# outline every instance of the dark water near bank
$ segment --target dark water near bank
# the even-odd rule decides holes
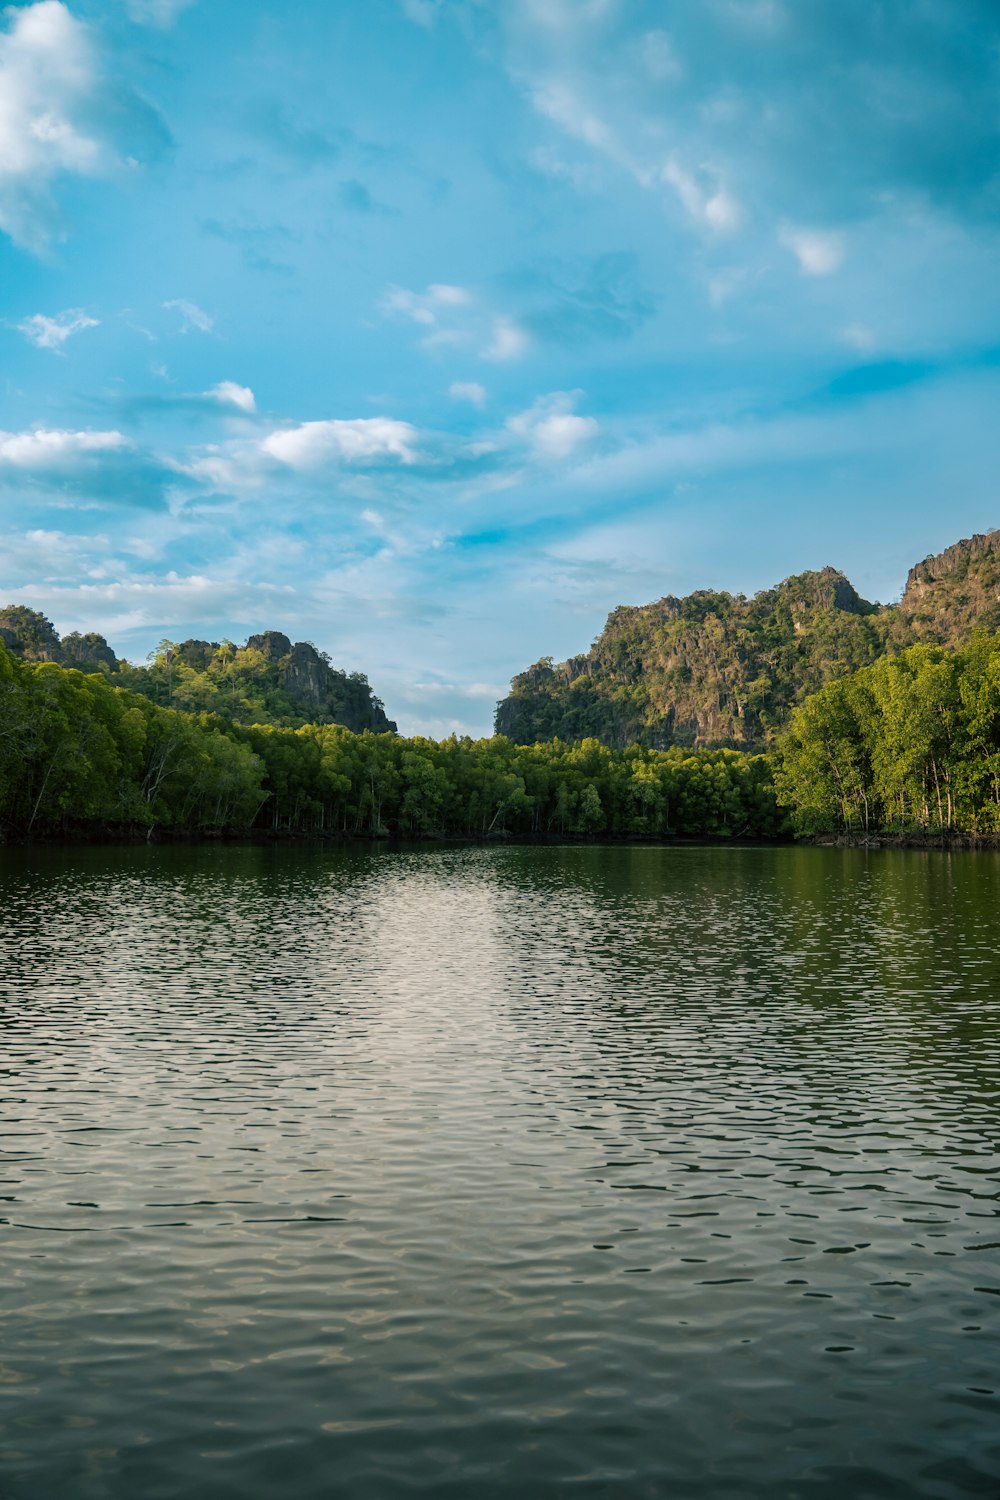
[[[0,1129],[5,1156],[0,1191],[0,1495],[5,1500],[211,1500],[586,1496],[832,1500],[1000,1495],[1000,957],[1000,857],[807,849],[572,847],[424,851],[244,848],[12,851],[0,860]]]

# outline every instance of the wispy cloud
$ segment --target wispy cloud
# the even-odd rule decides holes
[[[382,298],[379,306],[384,316],[404,318],[422,327],[425,332],[420,344],[428,350],[467,345],[476,348],[480,358],[492,363],[502,363],[515,360],[527,352],[531,344],[530,335],[509,315],[495,313],[469,288],[446,283],[433,283],[421,293],[399,286],[390,286]]]
[[[225,379],[204,393],[205,399],[215,402],[225,407],[233,407],[247,415],[256,413],[256,404],[254,394],[250,388]]]
[[[163,303],[165,309],[177,311],[181,318],[180,334],[185,334],[192,330],[207,333],[212,331],[215,321],[214,317],[207,313],[196,304],[186,299],[172,299]]]
[[[62,177],[97,177],[135,165],[135,154],[161,150],[170,138],[158,114],[126,87],[106,79],[90,30],[59,0],[39,0],[34,4],[6,9],[7,31],[0,34],[0,229],[25,248],[43,253],[60,228],[54,188]]]
[[[482,359],[496,364],[514,360],[522,356],[530,346],[530,339],[526,332],[511,319],[506,317],[499,317],[494,320],[489,340],[480,352]]]
[[[715,169],[704,167],[697,172],[685,170],[675,156],[670,158],[662,170],[663,180],[673,188],[685,210],[696,223],[718,233],[729,233],[740,227],[742,212],[736,200],[721,182],[720,175]]]
[[[126,7],[129,17],[138,24],[148,25],[165,30],[172,26],[180,14],[194,4],[196,0],[126,0]]]
[[[472,307],[476,299],[467,288],[455,285],[439,283],[429,285],[422,294],[399,286],[390,286],[381,300],[382,311],[388,315],[399,315],[428,328],[438,325],[444,315]]]
[[[804,275],[818,277],[831,275],[842,266],[845,254],[843,236],[835,232],[786,226],[782,229],[779,237],[782,244],[794,254]]]
[[[580,392],[556,392],[538,398],[529,409],[509,418],[506,425],[509,432],[527,443],[534,457],[545,462],[558,462],[567,460],[598,435],[599,425],[595,418],[577,416],[573,409]]]
[[[468,403],[480,409],[485,406],[487,398],[487,390],[481,383],[473,381],[456,381],[449,386],[449,393],[454,399]]]
[[[92,318],[81,309],[68,309],[51,317],[40,313],[31,315],[16,326],[18,330],[37,348],[63,353],[63,346],[71,336],[87,329],[99,326],[99,320]]]

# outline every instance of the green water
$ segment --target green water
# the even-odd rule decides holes
[[[676,1497],[680,1500],[853,1500],[1000,1495],[1000,959],[997,948],[1000,857],[784,848],[146,849],[5,851],[0,860],[0,1134],[0,1496],[5,1500],[256,1500],[260,1497]]]

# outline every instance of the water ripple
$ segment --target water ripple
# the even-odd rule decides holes
[[[5,852],[2,865],[0,1230],[6,1282],[0,1372],[0,1498],[212,1497],[553,1496],[565,1493],[706,1499],[995,1496],[1000,1490],[1000,1405],[995,1338],[1000,1320],[1000,1054],[999,861],[989,857],[783,849],[616,848],[356,850],[228,848]]]

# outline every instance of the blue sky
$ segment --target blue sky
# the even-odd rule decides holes
[[[751,593],[801,569],[834,563],[871,599],[897,598],[909,564],[961,537],[1000,524],[1000,10],[990,0],[301,0],[41,0],[0,14],[0,597],[44,610],[61,630],[95,628],[135,661],[165,636],[242,637],[267,627],[316,642],[339,666],[364,670],[405,733],[487,732],[510,675],[539,657],[584,651],[613,607],[707,586]]]

